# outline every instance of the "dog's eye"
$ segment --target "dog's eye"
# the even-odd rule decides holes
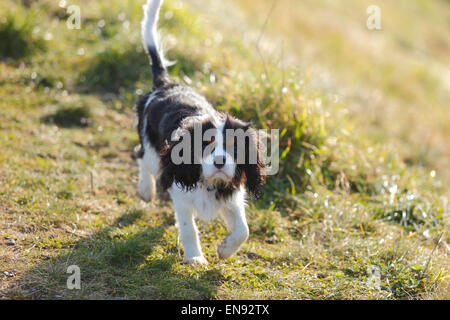
[[[226,142],[227,146],[233,147],[233,145],[235,149],[236,148],[238,144],[238,143],[237,139],[238,140],[236,136],[232,136],[232,137],[227,138]]]
[[[205,143],[203,144],[208,145],[214,142],[215,141],[215,137],[213,136],[211,137],[203,142]]]

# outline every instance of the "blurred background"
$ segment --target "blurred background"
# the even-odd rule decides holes
[[[259,128],[280,130],[280,172],[268,180],[263,197],[251,204],[248,212],[252,239],[228,265],[217,261],[213,247],[205,249],[211,270],[196,270],[197,280],[190,280],[192,270],[180,264],[170,202],[160,201],[149,209],[136,198],[137,170],[133,156],[138,137],[135,130],[134,101],[151,89],[151,74],[147,56],[141,46],[140,29],[143,0],[118,1],[56,0],[3,0],[0,6],[0,183],[0,269],[3,273],[0,297],[9,298],[214,298],[403,299],[448,298],[448,197],[450,193],[450,2],[446,0],[345,0],[257,0],[235,1],[201,0],[166,0],[161,13],[160,28],[167,57],[177,63],[169,70],[174,80],[196,87],[219,109],[251,122]],[[64,271],[69,261],[80,265],[89,283],[78,293],[65,290]],[[215,242],[226,233],[225,226],[200,226],[206,239]],[[378,5],[381,30],[368,30],[369,6]],[[373,265],[382,271],[375,287],[365,285]]]
[[[347,1],[343,4],[337,1],[275,1],[268,30],[280,33],[279,45],[293,54],[289,63],[300,65],[303,70],[317,71],[323,86],[327,86],[348,102],[347,109],[365,123],[363,127],[383,136],[384,142],[398,139],[400,150],[408,163],[439,168],[448,178],[449,160],[449,97],[450,87],[449,58],[450,42],[448,1],[372,1]],[[366,27],[366,21],[370,15],[365,12],[373,3],[379,6],[382,29],[369,31]],[[243,5],[248,13],[258,10],[269,12],[271,1],[246,1]]]

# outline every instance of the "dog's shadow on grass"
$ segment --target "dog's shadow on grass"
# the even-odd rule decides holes
[[[7,296],[12,298],[39,299],[213,299],[216,295],[219,283],[223,276],[219,270],[197,266],[180,266],[181,260],[180,253],[176,243],[168,244],[163,239],[168,227],[174,222],[172,217],[167,215],[157,227],[148,227],[141,231],[137,232],[132,231],[134,221],[142,215],[141,211],[132,211],[121,216],[111,225],[102,229],[95,234],[76,243],[70,253],[55,257],[29,270],[18,278],[14,285],[7,290]],[[67,273],[67,268],[73,264],[80,268],[80,277],[81,289],[68,289],[68,282],[74,285],[74,273]],[[117,232],[124,228],[130,228],[131,236],[124,236],[124,232]],[[160,242],[166,243],[162,253],[157,247]]]

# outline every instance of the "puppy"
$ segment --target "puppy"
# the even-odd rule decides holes
[[[203,96],[187,86],[170,81],[164,58],[158,43],[157,24],[159,13],[163,0],[149,0],[144,7],[144,18],[142,22],[142,37],[144,46],[150,58],[153,77],[153,89],[137,102],[138,130],[141,145],[138,155],[139,171],[139,194],[146,201],[154,200],[156,193],[156,182],[159,178],[163,189],[168,191],[173,202],[180,239],[183,245],[186,263],[207,263],[201,248],[195,217],[207,222],[219,217],[224,220],[230,232],[218,249],[219,257],[225,259],[235,254],[250,235],[245,214],[247,191],[255,195],[259,194],[266,178],[264,161],[262,153],[262,145],[255,130],[251,129],[249,124],[214,109]]]

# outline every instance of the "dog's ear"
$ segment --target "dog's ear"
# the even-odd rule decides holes
[[[160,179],[163,189],[166,190],[171,187],[174,182],[182,188],[186,190],[191,190],[195,188],[201,176],[201,165],[196,163],[195,164],[193,152],[193,143],[183,139],[190,139],[191,135],[189,131],[187,134],[180,136],[178,141],[166,141],[165,145],[160,153],[161,161],[161,175]]]
[[[265,162],[263,156],[263,152],[264,145],[259,139],[256,131],[248,127],[250,134],[246,139],[246,148],[245,163],[242,169],[244,173],[246,178],[246,182],[245,184],[249,192],[256,197],[260,195],[263,186],[266,180],[266,167]]]

